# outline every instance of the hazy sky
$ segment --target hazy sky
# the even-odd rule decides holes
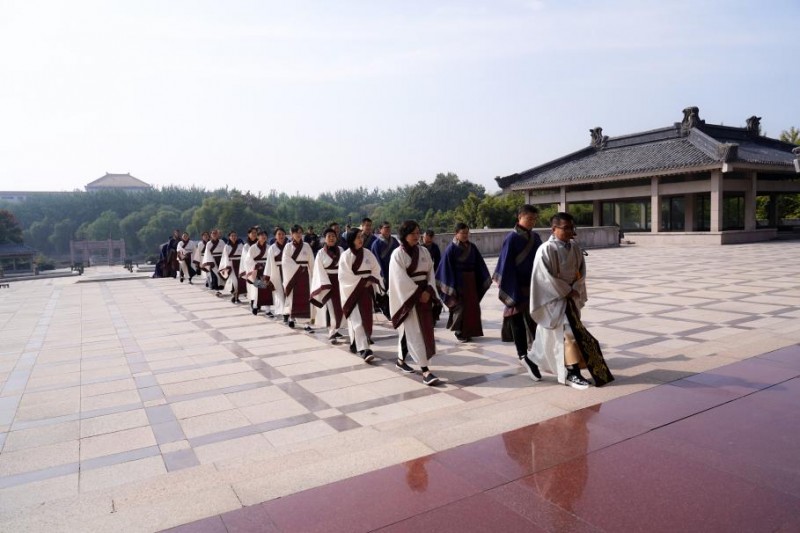
[[[708,122],[742,126],[749,115],[763,116],[762,127],[770,137],[800,123],[800,3],[796,0],[713,1],[357,0],[82,1],[0,0],[0,190],[73,190],[109,172],[129,173],[154,185],[230,186],[245,190],[311,194],[343,188],[388,187],[431,179],[439,172],[451,172],[496,191],[495,178],[523,170],[589,145],[589,128],[600,125],[611,136],[667,126],[681,119],[684,106],[697,105]]]

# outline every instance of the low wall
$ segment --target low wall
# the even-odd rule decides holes
[[[625,234],[625,241],[644,246],[704,246],[747,243],[769,241],[777,238],[777,230],[772,228],[753,230],[732,230],[721,232],[661,232],[657,233],[645,232],[629,232]]]
[[[583,248],[598,248],[618,246],[618,228],[613,226],[605,226],[603,227],[578,227],[577,232],[577,240]],[[498,255],[504,239],[511,229],[470,229],[470,241],[474,243],[484,256]],[[435,236],[434,240],[443,251],[454,238],[454,233],[440,233]],[[535,230],[545,242],[553,231],[548,228],[538,228]]]

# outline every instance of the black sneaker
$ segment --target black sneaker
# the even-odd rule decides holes
[[[266,313],[266,316],[270,318],[274,318],[275,316],[274,314],[271,310]]]
[[[357,353],[356,344],[354,340],[350,345],[349,348],[350,352],[354,354],[356,354]]]
[[[180,283],[183,283],[184,282],[184,278],[182,275],[180,278]]]
[[[308,324],[306,324],[304,328],[305,331],[308,332],[313,332],[313,328]]]
[[[440,381],[438,377],[436,377],[433,373],[429,372],[428,374],[423,376],[423,383],[428,386],[431,386],[439,383]]]
[[[283,315],[283,321],[284,323],[288,323],[289,319],[289,315]]]
[[[295,328],[295,321],[290,319],[287,323],[288,327],[293,328],[291,329]]]
[[[539,382],[542,378],[541,374],[537,365],[530,360],[527,355],[523,355],[520,359],[520,363],[526,370],[528,374],[534,382]]]
[[[251,308],[252,314],[255,316],[257,316],[259,309],[254,307],[255,308]]]
[[[396,362],[396,368],[400,370],[405,373],[411,374],[415,374],[415,370],[403,361],[398,359]]]
[[[583,378],[578,372],[574,374],[568,374],[566,378],[566,385],[579,390],[584,390],[589,387],[590,383]]]
[[[360,354],[364,361],[368,363],[374,359],[374,355],[371,349],[368,349],[361,351]]]
[[[332,338],[337,339],[341,338],[344,336],[339,332],[337,331],[333,336]]]

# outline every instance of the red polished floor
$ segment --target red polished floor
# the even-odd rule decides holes
[[[800,344],[637,393],[517,430],[398,465],[168,530],[172,532],[357,532],[361,531],[422,532],[607,531],[800,532]]]

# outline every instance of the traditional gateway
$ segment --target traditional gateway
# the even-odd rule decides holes
[[[641,244],[731,244],[774,239],[783,223],[778,214],[779,195],[800,193],[800,147],[760,135],[760,117],[750,117],[745,128],[707,124],[700,119],[698,107],[690,107],[683,110],[683,120],[669,127],[616,137],[603,136],[602,128],[591,129],[591,143],[588,147],[523,172],[496,179],[503,191],[523,191],[529,204],[558,204],[559,210],[574,213],[582,225],[617,226]]]

